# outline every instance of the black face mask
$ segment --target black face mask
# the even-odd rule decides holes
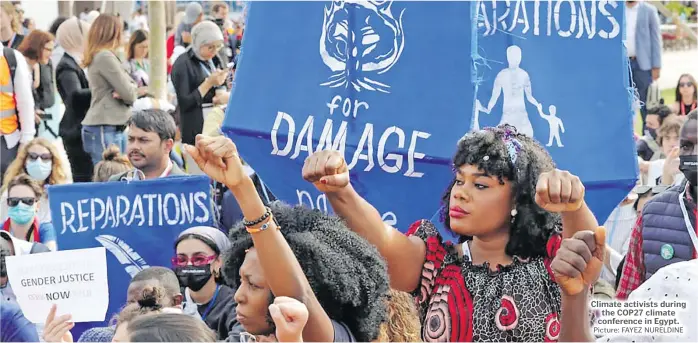
[[[680,161],[679,168],[680,172],[681,171],[688,181],[692,186],[698,186],[698,155],[682,155],[678,157]]]
[[[652,128],[647,128],[646,130],[646,134],[652,137],[652,139],[656,140],[657,138],[657,134],[656,129]]]
[[[180,267],[176,268],[175,272],[178,278],[179,282],[182,287],[186,287],[195,292],[201,290],[212,276],[210,268],[210,264],[202,266],[190,266]]]

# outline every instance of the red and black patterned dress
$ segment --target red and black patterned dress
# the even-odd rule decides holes
[[[457,250],[461,246],[443,241],[436,228],[431,222],[423,220],[413,224],[407,234],[422,238],[426,245],[426,257],[422,272],[421,285],[414,293],[422,321],[422,337],[425,342],[509,341],[528,342],[557,342],[560,330],[559,318],[561,306],[561,293],[550,268],[550,263],[560,246],[561,238],[559,234],[553,234],[547,244],[547,257],[524,259],[514,256],[512,265],[500,266],[497,271],[491,271],[489,265],[473,265],[468,257],[460,257]]]

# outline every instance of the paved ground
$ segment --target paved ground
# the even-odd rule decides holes
[[[663,55],[663,65],[659,81],[660,89],[675,88],[681,74],[685,73],[689,73],[698,79],[698,49],[694,49],[689,51],[669,52],[665,52]]]

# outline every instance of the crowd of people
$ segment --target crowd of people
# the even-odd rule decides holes
[[[2,318],[0,341],[91,342],[178,342],[223,341],[241,342],[468,341],[647,341],[696,339],[695,310],[680,314],[687,336],[632,336],[594,337],[590,329],[599,316],[589,308],[590,298],[641,300],[671,295],[687,301],[698,278],[696,207],[698,196],[698,84],[691,74],[680,75],[672,102],[648,100],[652,82],[661,76],[661,45],[652,44],[649,30],[658,23],[657,10],[641,1],[626,4],[632,82],[639,94],[643,135],[637,135],[638,184],[617,207],[605,223],[599,223],[585,201],[585,187],[577,176],[558,168],[543,145],[506,124],[468,133],[459,141],[452,161],[454,173],[442,198],[444,226],[460,238],[455,243],[442,238],[434,223],[422,219],[401,231],[384,223],[378,211],[353,188],[344,156],[338,151],[316,151],[305,162],[301,176],[325,195],[336,216],[278,202],[251,167],[240,158],[235,143],[220,133],[245,26],[230,20],[227,3],[216,3],[207,17],[198,1],[189,3],[168,32],[168,98],[160,99],[149,94],[150,78],[148,24],[141,9],[126,21],[117,16],[86,11],[78,16],[57,19],[46,32],[20,23],[21,13],[9,2],[2,0],[0,14],[0,157],[2,164],[0,198],[0,282]],[[105,327],[92,328],[73,338],[71,316],[53,306],[44,324],[34,325],[23,316],[5,269],[5,257],[60,251],[61,247],[52,219],[46,187],[71,183],[114,182],[187,176],[208,175],[220,213],[215,226],[195,226],[182,231],[172,245],[172,265],[147,267],[131,278],[123,308]]]

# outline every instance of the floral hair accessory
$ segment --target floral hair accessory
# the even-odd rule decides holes
[[[502,137],[502,141],[504,142],[508,154],[513,164],[515,165],[518,155],[521,150],[523,146],[520,141],[516,138],[517,132],[515,128],[507,125],[503,127],[504,133]],[[485,128],[489,131],[494,132],[495,128]]]

